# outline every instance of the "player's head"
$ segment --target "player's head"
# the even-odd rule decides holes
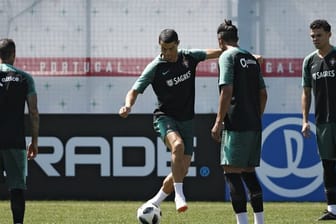
[[[318,20],[314,20],[310,25],[310,29],[322,29],[327,32],[330,32],[331,31],[331,27],[329,23],[325,20],[321,19],[316,19]]]
[[[318,20],[314,20],[310,25],[310,36],[313,42],[313,43],[317,49],[322,49],[329,46],[330,45],[329,40],[331,36],[331,27],[329,23],[325,20],[321,19],[316,19]]]
[[[178,48],[179,42],[178,35],[176,31],[172,29],[165,29],[163,30],[162,30],[159,36],[159,44],[161,48],[161,57],[165,60],[169,62],[176,62],[177,60]]]
[[[0,39],[0,57],[1,63],[14,64],[15,58],[15,50],[16,48],[15,43],[12,39],[4,38],[5,39]]]
[[[232,24],[232,21],[230,20],[224,20],[224,22],[220,24],[217,30],[217,36],[219,43],[220,48],[225,49],[226,47],[226,45],[236,45],[239,39],[238,36],[238,30],[236,26]]]

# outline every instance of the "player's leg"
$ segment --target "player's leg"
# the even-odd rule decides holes
[[[323,159],[322,161],[323,169],[323,176],[325,191],[325,193],[327,201],[328,209],[327,207],[328,212],[330,212],[336,216],[336,189],[335,166],[336,162],[333,160],[327,160]]]
[[[173,120],[166,116],[161,115],[161,116],[154,117],[153,127],[158,136],[160,136],[163,142],[167,141],[166,140],[166,136],[168,133],[177,129],[176,125],[173,122]],[[173,183],[172,173],[169,173],[164,180],[160,189],[153,198],[149,199],[148,202],[150,202],[158,206],[159,206],[161,202],[167,198],[174,190]]]
[[[10,192],[10,199],[11,209],[13,216],[13,223],[17,224],[22,223],[23,223],[25,210],[25,203],[24,190],[22,189],[11,189]]]
[[[173,131],[169,133],[168,133],[166,137],[166,143],[168,147],[171,151],[171,162],[172,176],[175,184],[176,183],[182,183],[185,175],[184,156],[184,144],[182,139],[178,132]]]
[[[336,138],[336,124],[318,124],[316,127],[316,131],[318,148],[322,163],[323,167],[323,178],[324,182],[325,194],[327,202],[327,211],[317,220],[336,220],[336,180],[335,175],[336,177],[335,166],[336,162],[335,157],[336,144],[335,146]]]
[[[162,186],[155,196],[148,201],[158,206],[162,203],[161,202],[165,200],[174,190],[174,183],[172,173],[169,173],[165,178],[162,184]],[[190,165],[191,161],[191,156],[185,155],[184,163],[187,171]],[[187,173],[186,171],[185,176]]]
[[[11,209],[13,217],[13,223],[23,223],[25,210],[25,202],[24,191],[26,188],[26,177],[27,161],[27,157],[26,150],[16,149],[11,149],[6,151],[4,158],[4,165],[6,173],[6,181],[8,186],[10,190],[10,199]]]
[[[186,208],[185,198],[183,192],[183,181],[184,177],[187,173],[189,165],[192,157],[188,155],[184,155],[184,143],[181,137],[178,132],[178,126],[177,122],[173,119],[167,116],[160,116],[155,118],[153,123],[154,129],[161,138],[165,143],[168,148],[171,152],[171,166],[172,172],[166,177],[160,190],[150,201],[155,204],[160,204],[171,192],[176,191],[177,199],[181,198],[185,200],[177,200],[183,202],[181,207],[178,202],[177,210],[185,210]],[[190,129],[193,126],[189,125]]]
[[[244,139],[245,135],[239,132],[224,130],[222,134],[221,155],[221,165],[223,166],[225,178],[230,190],[231,201],[233,209],[236,215],[237,224],[248,224],[247,205],[247,201],[245,189],[241,175],[243,168],[247,166],[248,156],[245,152],[246,151],[246,147]]]
[[[173,182],[172,173],[169,173],[165,178],[160,189],[153,198],[152,198],[148,201],[158,206],[162,203],[161,202],[165,200],[174,190],[173,186]]]
[[[178,132],[176,132],[176,137],[180,140],[178,141],[183,140],[184,151],[183,160],[183,178],[187,175],[190,165],[192,157],[194,150],[194,144],[193,125],[193,121],[191,120],[187,120],[189,121],[175,121],[175,123],[178,129]],[[183,186],[183,182],[178,184],[175,183],[178,182],[174,179],[175,201],[177,211],[182,212],[186,211],[188,207],[185,201],[185,198],[181,197],[178,196],[183,195],[183,191],[182,186]],[[173,146],[168,146],[172,149],[173,149]],[[168,139],[169,138],[171,137],[167,135]]]
[[[184,154],[185,150],[185,148],[183,140],[179,134],[180,133],[178,133],[174,131],[169,133],[168,133],[166,137],[166,143],[168,147],[171,151],[171,164],[173,184],[175,193],[175,198],[176,210],[180,212],[187,210],[187,205],[184,194],[183,189],[183,181],[185,176],[188,171],[189,163],[186,167],[185,160],[189,157]],[[190,158],[186,161],[190,161],[191,156],[189,156]]]
[[[254,215],[254,224],[263,224],[264,222],[263,197],[262,189],[260,185],[260,183],[256,175],[254,168],[252,168],[247,172],[242,172],[242,177],[248,189],[250,198],[250,202],[253,209]]]
[[[254,168],[260,165],[261,149],[261,132],[247,132],[245,135],[244,140],[247,146],[246,153],[249,155],[248,162],[249,167],[245,168],[242,173],[242,177],[248,189],[250,198],[250,202],[253,209],[254,215],[254,224],[264,224],[263,196],[262,189]]]
[[[247,205],[247,200],[245,190],[242,179],[238,169],[237,172],[236,172],[228,166],[224,166],[224,173],[230,192],[231,203],[234,211],[236,215],[237,224],[248,224]]]

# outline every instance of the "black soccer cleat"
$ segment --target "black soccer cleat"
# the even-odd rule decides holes
[[[332,220],[336,220],[336,215],[326,210],[324,213],[317,221]]]

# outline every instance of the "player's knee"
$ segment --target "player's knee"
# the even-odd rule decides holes
[[[172,153],[176,158],[177,159],[183,161],[184,151],[184,146],[183,142],[179,141],[175,141],[172,145]]]
[[[173,148],[174,150],[172,151],[184,151],[184,145],[182,141],[177,140],[177,142],[176,140],[173,144]]]

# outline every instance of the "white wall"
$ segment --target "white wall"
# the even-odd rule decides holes
[[[313,50],[309,35],[309,23],[316,18],[326,18],[335,28],[336,24],[334,13],[336,1],[332,0],[239,0],[178,0],[168,1],[146,0],[137,1],[133,0],[71,0],[52,0],[48,1],[34,0],[15,0],[11,1],[0,1],[1,27],[0,36],[14,38],[17,44],[17,56],[31,60],[35,58],[98,58],[151,58],[156,56],[160,50],[157,42],[159,31],[168,27],[178,30],[182,48],[217,48],[216,28],[226,18],[232,19],[239,29],[241,46],[255,53],[261,54],[266,58],[302,58]],[[40,113],[117,113],[127,91],[131,86],[136,77],[107,76],[103,77],[73,76],[68,77],[56,77],[52,75],[45,77],[35,76],[36,84],[39,95]],[[297,76],[290,78],[278,77],[266,78],[269,95],[269,101],[265,113],[300,113],[301,79]],[[197,79],[196,106],[196,113],[212,113],[217,110],[217,77],[201,77]],[[151,113],[155,105],[155,99],[149,87],[145,94],[141,97],[132,111],[136,113]],[[334,35],[331,41],[335,43]]]

